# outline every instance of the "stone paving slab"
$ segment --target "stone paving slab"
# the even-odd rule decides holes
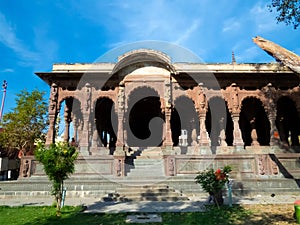
[[[125,222],[128,223],[161,223],[162,221],[162,217],[160,215],[151,213],[152,214],[144,214],[144,213],[141,215],[128,215]]]
[[[83,212],[88,213],[98,213],[103,212],[112,213],[135,212],[151,213],[156,212],[196,212],[205,210],[204,203],[203,201],[196,201],[190,202],[192,201],[178,202],[153,202],[155,201],[150,202],[144,201],[142,202],[99,202],[86,207],[88,208]]]
[[[157,213],[162,212],[193,212],[206,210],[205,209],[204,205],[207,204],[207,198],[193,198],[189,201],[178,201],[174,202],[160,201],[127,202],[104,202],[101,198],[91,197],[77,197],[75,198],[67,197],[65,201],[65,205],[69,205],[74,206],[82,205],[86,206],[85,213],[110,213],[133,212]],[[233,199],[233,204],[293,204],[296,200],[300,199],[300,192],[299,195],[277,195],[273,196],[265,195],[257,195],[249,197],[250,196],[241,198],[234,196]],[[40,197],[32,196],[24,197],[16,196],[14,197],[10,197],[0,198],[0,205],[15,206],[49,206],[53,204],[54,200],[53,196],[44,197]],[[228,200],[226,197],[224,203],[228,205]]]

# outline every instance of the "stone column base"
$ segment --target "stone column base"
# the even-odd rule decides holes
[[[80,146],[79,150],[80,154],[80,155],[85,156],[91,155],[90,154],[89,147],[87,146]]]

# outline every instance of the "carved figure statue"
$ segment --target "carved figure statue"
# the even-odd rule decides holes
[[[172,157],[169,161],[169,169],[168,167],[169,171],[169,175],[172,176],[174,176],[175,173],[174,172],[175,167],[174,164],[174,160]]]
[[[85,85],[86,89],[86,99],[85,110],[88,111],[91,105],[91,91],[90,84],[88,83]]]
[[[238,89],[236,84],[234,83],[231,85],[232,89],[232,102],[233,110],[236,111],[239,109],[239,102]]]
[[[206,96],[203,89],[203,85],[201,82],[199,85],[199,95],[198,93],[199,97],[199,101],[200,107],[203,111],[205,109],[206,101]]]
[[[118,105],[119,109],[124,109],[125,102],[124,98],[125,94],[124,92],[124,88],[123,86],[119,86],[118,101]]]
[[[121,176],[122,169],[121,164],[122,166],[122,162],[120,159],[117,161],[116,170],[117,176]]]

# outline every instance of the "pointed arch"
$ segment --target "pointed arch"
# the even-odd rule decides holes
[[[199,121],[198,114],[197,114],[193,100],[187,96],[183,95],[177,98],[176,98],[174,102],[174,106],[171,115],[171,122],[172,138],[174,145],[175,146],[179,145],[179,137],[181,134],[182,129],[187,131],[187,144],[191,146],[192,140],[192,133],[194,129],[198,135],[199,133]]]
[[[299,125],[300,125],[299,115],[297,111],[296,104],[290,97],[286,96],[281,96],[277,101],[277,109],[276,124],[280,137],[281,141],[282,141],[287,144],[291,144],[293,146],[299,146],[299,141],[298,136],[300,133]]]
[[[115,112],[114,105],[114,103],[112,99],[107,97],[101,97],[97,99],[95,106],[95,122],[96,130],[97,130],[100,143],[99,142],[100,147],[105,147],[114,148],[116,144],[117,122],[117,116]]]
[[[252,97],[247,97],[243,99],[241,109],[239,123],[241,129],[242,135],[243,140],[245,144],[245,146],[250,146],[252,143],[251,132],[255,127],[257,134],[257,140],[260,145],[265,145],[265,146],[270,144],[270,123],[267,116],[265,109],[261,100],[255,97],[250,96]]]
[[[125,128],[127,136],[127,145],[133,147],[160,146],[163,141],[163,136],[164,116],[161,109],[161,101],[159,95],[155,89],[148,87],[138,87],[131,92],[128,98],[128,106],[127,111],[125,114]]]
[[[206,122],[205,120],[207,130],[209,134],[211,141],[211,146],[219,146],[220,144],[219,136],[222,129],[224,129],[226,137],[225,141],[229,147],[233,145],[233,122],[228,108],[227,103],[224,99],[218,96],[217,97],[213,97],[208,100],[208,110],[206,116]]]

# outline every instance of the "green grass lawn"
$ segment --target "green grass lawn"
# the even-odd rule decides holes
[[[0,225],[48,225],[52,224],[79,225],[99,225],[116,224],[120,225],[125,224],[126,217],[130,213],[108,214],[105,213],[93,214],[80,213],[81,207],[71,207],[67,206],[63,208],[61,217],[56,217],[55,211],[55,207],[36,207],[32,206],[18,207],[14,207],[0,206]],[[233,224],[271,224],[267,217],[257,220],[257,215],[254,214],[252,210],[246,209],[240,206],[235,206],[231,208],[227,207],[223,207],[219,209],[214,207],[207,208],[207,212],[183,213],[161,213],[163,221],[161,224],[172,225],[184,225],[186,224],[191,225],[195,224],[215,225],[220,224],[224,225]],[[151,223],[155,225],[160,223]],[[275,224],[281,224],[280,222]]]

